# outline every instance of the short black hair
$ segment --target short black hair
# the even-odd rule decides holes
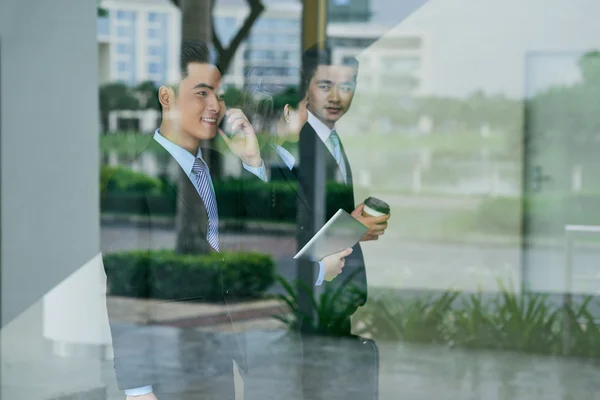
[[[192,39],[182,40],[180,58],[180,65],[181,79],[185,79],[188,75],[188,67],[190,63],[196,63],[207,64],[211,63],[211,57],[208,45],[204,42]]]
[[[300,94],[304,94],[307,92],[310,82],[314,76],[318,67],[322,65],[327,66],[334,65],[332,57],[332,51],[326,42],[324,43],[317,43],[305,51],[302,56],[301,82],[300,89]],[[355,57],[344,57],[340,63],[335,63],[335,65],[343,65],[352,67],[358,71],[359,63]]]

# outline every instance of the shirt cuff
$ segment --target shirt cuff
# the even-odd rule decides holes
[[[265,182],[267,182],[266,168],[265,167],[264,161],[262,161],[262,163],[260,167],[253,167],[249,166],[242,162],[244,169],[253,174]]]
[[[323,263],[321,262],[319,262],[319,272],[317,280],[315,284],[315,286],[321,286],[323,282],[324,278],[325,268]]]
[[[153,388],[152,385],[148,385],[143,387],[131,389],[124,390],[126,396],[139,396],[149,394],[153,392]]]

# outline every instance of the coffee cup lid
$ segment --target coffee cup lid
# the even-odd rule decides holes
[[[384,201],[374,197],[369,197],[365,200],[364,204],[370,208],[384,214],[389,214],[390,212],[390,206],[385,202]]]

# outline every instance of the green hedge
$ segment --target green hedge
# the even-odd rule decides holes
[[[220,217],[240,219],[248,218],[292,223],[296,221],[296,188],[287,183],[275,181],[266,184],[256,179],[244,180],[230,178],[222,181],[214,180],[215,192],[220,200],[218,205]],[[169,215],[175,215],[177,200],[165,190],[167,186],[161,179],[153,178],[132,171],[122,167],[109,167],[103,166],[101,172],[101,193],[111,195],[103,197],[102,206],[102,212],[137,214],[145,210],[143,206],[146,200],[144,192],[149,192],[156,209],[162,214]],[[355,206],[346,202],[352,189],[342,184],[334,183],[328,183],[326,212],[328,217],[332,216],[340,207],[351,213]],[[244,205],[249,203],[265,205],[264,207],[254,207],[253,215],[248,215]],[[273,193],[277,201],[275,208],[269,206],[272,200]]]
[[[212,302],[222,300],[221,268],[223,272],[223,285],[230,293],[231,298],[239,299],[258,298],[275,282],[275,262],[269,255],[254,252],[216,253],[205,255],[182,255],[165,249],[157,251],[134,251],[110,254],[103,258],[110,295],[140,298],[165,299],[171,300],[184,299]]]
[[[154,178],[142,173],[136,172],[128,168],[118,166],[116,167],[104,166],[101,168],[100,181],[100,191],[103,192],[149,192],[159,194],[163,192],[163,184],[160,179]]]

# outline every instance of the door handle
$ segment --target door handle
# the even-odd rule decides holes
[[[533,191],[540,191],[542,188],[542,184],[546,182],[552,181],[553,179],[552,177],[543,173],[542,168],[541,166],[534,166],[533,168],[531,181],[532,185],[531,186]]]

